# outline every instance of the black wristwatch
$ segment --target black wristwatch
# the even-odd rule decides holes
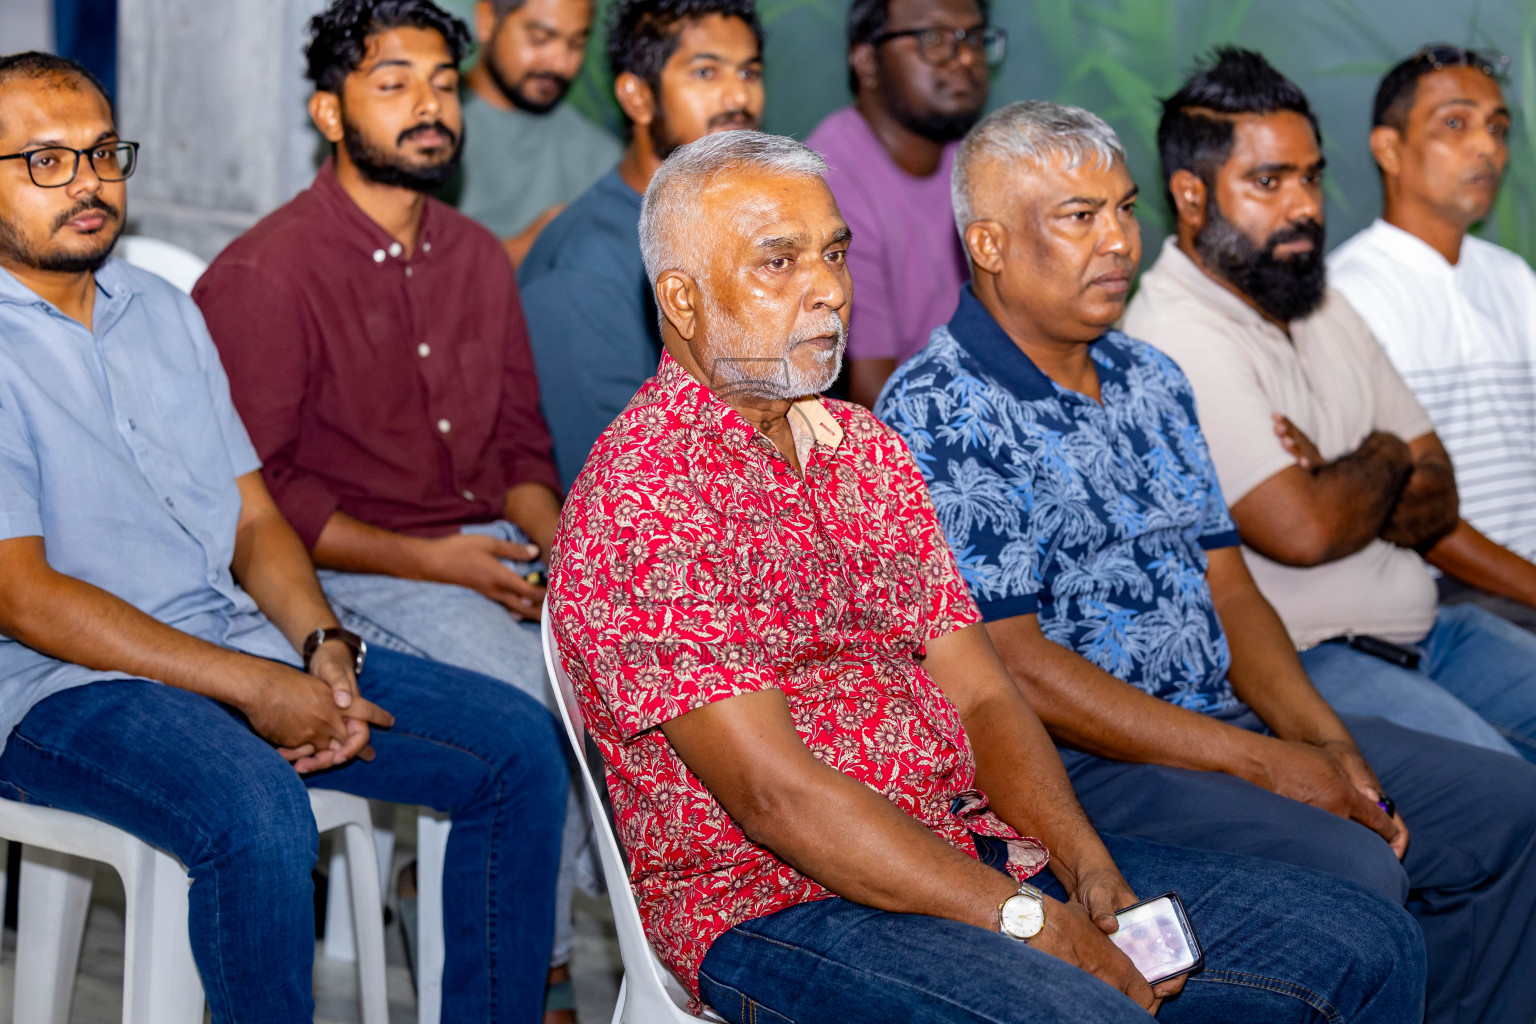
[[[320,646],[328,641],[339,640],[346,644],[354,653],[354,673],[358,676],[362,674],[367,652],[367,646],[364,640],[356,634],[340,626],[318,629],[307,637],[302,652],[304,670],[308,673],[313,656]]]

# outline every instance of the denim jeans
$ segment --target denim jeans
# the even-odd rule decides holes
[[[1301,653],[1302,662],[1318,691],[1341,713],[1382,717],[1406,727],[1536,761],[1536,635],[1471,603],[1441,607],[1431,632],[1414,647],[1422,654],[1419,666],[1411,671],[1341,644],[1322,644]]]
[[[1428,1020],[1434,1024],[1529,1024],[1536,1016],[1536,973],[1529,968],[1536,944],[1536,767],[1517,759],[1404,728],[1377,718],[1345,716],[1344,721],[1410,830],[1410,845],[1400,864],[1383,839],[1365,827],[1226,774],[1116,761],[1068,750],[1061,754],[1080,802],[1098,829],[1171,845],[1269,859],[1342,877],[1406,905],[1420,923],[1428,956]],[[1231,724],[1262,731],[1263,725],[1251,712]]]
[[[306,1024],[313,1019],[312,976],[314,939],[312,871],[319,844],[305,786],[331,788],[373,799],[427,805],[448,813],[453,823],[446,855],[443,895],[446,949],[442,1013],[444,1021],[533,1023],[540,1020],[554,913],[554,887],[566,778],[556,722],[544,708],[498,681],[380,649],[371,653],[359,684],[363,694],[395,715],[395,727],[371,733],[377,758],[302,778],[233,711],[206,697],[145,680],[100,681],[55,694],[35,706],[15,729],[0,760],[0,796],[70,810],[108,822],[178,857],[190,871],[190,937],[215,1024]]]
[[[839,898],[799,905],[740,925],[718,937],[701,964],[701,996],[729,1021],[750,1024],[929,1024],[971,1022],[994,1024],[1146,1024],[1149,1015],[1129,998],[1076,967],[999,933],[935,917],[883,912]],[[1164,1022],[1411,1024],[1423,1015],[1425,957],[1417,927],[1401,907],[1362,887],[1314,872],[1253,859],[1180,849],[1105,834],[1105,844],[1132,888],[1143,897],[1179,891],[1205,951],[1205,968],[1190,977],[1182,994],[1164,1004],[1158,1018]],[[1063,901],[1068,895],[1047,871],[1034,880],[1048,895]]]
[[[506,682],[554,710],[552,692],[546,676],[538,625],[514,620],[506,609],[475,591],[455,585],[375,575],[321,570],[319,576],[327,597],[343,624],[364,638],[373,649],[384,648],[459,667]],[[559,966],[569,961],[574,940],[571,905],[577,883],[595,892],[597,872],[590,823],[583,803],[573,761],[567,761],[571,772],[557,889],[555,938],[550,963]],[[500,521],[464,527],[462,532],[488,535],[518,543],[528,543],[527,535],[510,523]],[[520,575],[543,563],[505,563]]]

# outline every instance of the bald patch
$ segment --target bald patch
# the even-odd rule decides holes
[[[107,109],[109,121],[115,123],[115,111],[109,99],[88,79],[77,72],[61,69],[33,69],[21,67],[0,71],[0,111],[5,110],[4,98],[19,91],[29,89],[40,91],[66,91],[78,93],[94,93]],[[0,115],[0,136],[5,133],[6,127],[4,118]]]

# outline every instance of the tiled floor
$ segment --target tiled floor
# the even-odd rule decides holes
[[[97,875],[70,1020],[71,1024],[119,1024],[122,1010],[123,890],[113,870],[103,867]],[[622,971],[608,903],[578,894],[576,901],[576,947],[573,956],[573,974],[579,1020],[584,1024],[606,1024],[611,1019]],[[355,965],[322,957],[317,943],[315,975],[316,1024],[356,1024],[358,1019]],[[386,931],[390,1024],[414,1024],[417,1011],[397,924]],[[0,971],[0,1024],[10,1023],[15,976],[14,933],[6,930]],[[397,864],[410,857],[409,849],[397,853]]]

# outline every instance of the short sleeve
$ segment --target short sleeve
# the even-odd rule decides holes
[[[1220,487],[1229,502],[1238,502],[1258,485],[1296,463],[1274,432],[1273,412],[1276,405],[1236,343],[1205,323],[1181,321],[1176,332],[1147,339],[1176,361],[1189,381],[1199,405],[1199,418]]]
[[[35,452],[24,428],[17,418],[15,412],[0,401],[0,540],[44,535],[39,500],[41,489],[40,472]]]
[[[189,299],[184,316],[202,365],[219,433],[236,479],[261,469],[262,464],[233,402],[228,378],[200,311]]]
[[[750,610],[755,604],[725,568],[709,557],[701,537],[679,524],[668,525],[642,508],[627,528],[613,529],[611,512],[577,500],[563,525],[552,593],[560,595],[556,621],[562,624],[562,649],[580,655],[588,676],[624,741],[710,703],[778,686],[778,676],[768,665],[764,644],[771,641]]]

